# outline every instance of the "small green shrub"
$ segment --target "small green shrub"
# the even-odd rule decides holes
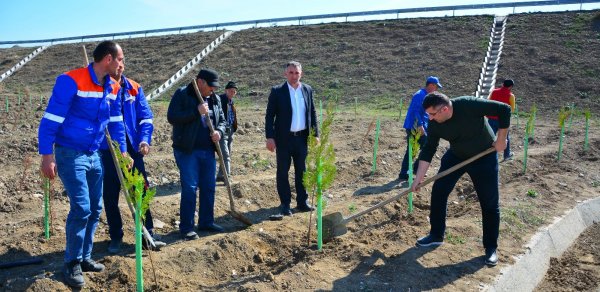
[[[466,243],[466,239],[462,236],[458,235],[455,235],[449,232],[446,235],[446,241],[452,244],[464,244]]]
[[[527,191],[527,196],[534,198],[538,196],[538,194],[536,190],[532,189],[531,189]]]

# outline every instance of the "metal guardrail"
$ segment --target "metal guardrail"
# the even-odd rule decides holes
[[[34,40],[4,41],[0,41],[0,45],[19,44],[46,43],[51,43],[66,41],[93,39],[101,38],[127,36],[157,33],[177,32],[209,28],[221,28],[244,25],[257,25],[263,23],[271,23],[297,21],[300,25],[302,21],[333,18],[344,18],[362,16],[368,16],[392,14],[400,15],[398,14],[424,12],[447,11],[468,10],[506,8],[513,8],[513,12],[518,7],[529,7],[559,5],[568,5],[579,4],[581,9],[581,4],[594,3],[600,3],[600,0],[549,0],[545,1],[536,1],[518,2],[478,4],[443,6],[415,8],[394,9],[344,13],[326,14],[305,16],[277,18],[254,20],[229,22],[210,24],[169,28],[125,32],[88,35],[69,37]]]

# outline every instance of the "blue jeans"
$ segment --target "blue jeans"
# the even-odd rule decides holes
[[[488,123],[495,134],[497,133],[499,127],[499,123],[498,120],[492,119],[488,119]],[[510,136],[508,132],[507,133],[507,145],[505,151],[504,149],[503,158],[505,159],[509,157],[510,157],[511,153],[510,148]]]
[[[101,151],[104,170],[103,202],[109,228],[109,232],[111,240],[120,240],[123,236],[123,225],[119,205],[119,195],[121,188],[121,186],[111,154],[109,150],[103,150]],[[143,176],[147,185],[147,176],[143,159],[143,155],[135,151],[128,141],[128,153],[134,162],[133,168],[139,171]],[[153,235],[153,221],[150,209],[147,209],[145,216],[145,226],[149,233]]]
[[[196,193],[199,189],[199,210],[198,227],[201,228],[211,226],[214,222],[214,201],[216,181],[215,179],[216,163],[214,150],[194,150],[190,153],[174,149],[174,154],[176,162],[180,172],[181,191],[180,210],[180,222],[179,229],[182,235],[194,230],[194,213],[196,209]]]
[[[443,238],[445,233],[448,196],[461,176],[466,172],[470,176],[479,200],[482,211],[483,239],[483,244],[485,248],[496,248],[499,234],[500,215],[499,202],[498,177],[498,160],[495,152],[487,155],[457,170],[438,180],[433,184],[431,196],[430,222],[431,226],[430,234],[438,238]],[[455,165],[463,161],[457,157],[448,150],[441,159],[441,165],[438,173],[450,168]]]
[[[70,209],[66,221],[66,245],[64,261],[69,262],[76,260],[90,259],[93,246],[93,242],[95,231],[97,227],[102,209],[102,186],[103,169],[100,155],[98,151],[92,152],[84,152],[56,145],[55,150],[55,158],[57,166],[58,174],[63,184],[69,198],[70,204]]]
[[[410,160],[408,156],[409,138],[411,134],[411,129],[405,129],[407,134],[406,139],[407,143],[407,147],[402,163],[400,172],[400,176],[407,175],[408,177],[408,164],[409,160]],[[423,135],[419,138],[418,142],[420,146],[420,149],[424,147],[427,140],[427,135]],[[417,173],[418,164],[418,160],[415,160],[413,164],[413,173]],[[417,157],[419,153],[413,153],[413,157]]]

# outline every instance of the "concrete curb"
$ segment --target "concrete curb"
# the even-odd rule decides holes
[[[600,221],[600,198],[588,200],[579,204],[564,216],[558,219],[545,229],[537,233],[525,247],[527,252],[517,257],[515,264],[502,269],[494,284],[484,289],[487,291],[532,291],[543,278],[549,267],[550,258],[560,256],[578,237],[585,229],[595,223]]]

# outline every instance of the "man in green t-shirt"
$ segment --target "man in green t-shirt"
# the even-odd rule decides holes
[[[434,92],[426,96],[422,105],[429,117],[428,139],[419,156],[419,166],[412,188],[415,192],[419,190],[419,183],[422,182],[438,146],[440,139],[445,139],[450,143],[450,147],[442,157],[439,172],[444,171],[463,161],[480,153],[493,146],[497,152],[502,152],[506,147],[507,132],[510,122],[510,107],[502,103],[474,97],[460,97],[450,100],[445,94]],[[436,181],[433,185],[431,195],[430,219],[431,229],[428,235],[417,240],[417,246],[437,246],[443,243],[446,224],[447,203],[448,197],[458,180],[464,173],[468,173],[471,178],[479,200],[482,211],[483,243],[485,250],[485,264],[495,266],[498,260],[496,251],[500,220],[498,180],[498,161],[496,153],[490,153]],[[498,116],[499,128],[496,139],[484,116],[487,115]]]

